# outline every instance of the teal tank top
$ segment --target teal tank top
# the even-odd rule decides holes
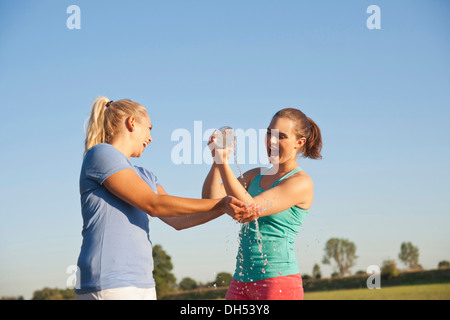
[[[303,221],[308,211],[295,206],[280,212],[269,216],[261,217],[256,220],[241,226],[239,237],[239,247],[236,261],[235,279],[242,282],[252,282],[275,277],[291,275],[300,273],[299,270],[294,247],[295,239],[303,223]],[[258,195],[267,190],[260,188],[260,183],[263,173],[253,179],[248,189],[249,194],[253,197]],[[275,187],[281,181],[302,170],[299,166],[276,181],[269,189]]]

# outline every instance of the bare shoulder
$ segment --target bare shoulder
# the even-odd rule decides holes
[[[307,210],[311,207],[313,201],[314,195],[314,186],[312,178],[304,171],[299,171],[290,177],[281,182],[280,185],[287,194],[291,192],[296,195],[296,197],[298,200],[297,207]]]
[[[304,171],[303,170],[294,174],[290,177],[281,182],[280,185],[285,184],[291,186],[295,185],[296,186],[304,190],[307,189],[312,189],[314,186],[312,178]]]

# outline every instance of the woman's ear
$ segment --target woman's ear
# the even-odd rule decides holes
[[[134,116],[128,116],[130,117],[126,118],[125,123],[126,128],[130,131],[128,132],[133,132],[135,129],[136,120]]]
[[[296,148],[299,149],[300,149],[304,146],[306,142],[306,138],[302,138],[298,140],[297,141]]]

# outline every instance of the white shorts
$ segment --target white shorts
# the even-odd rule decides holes
[[[76,294],[76,299],[79,300],[157,300],[155,288],[146,288],[126,287],[121,288],[116,288],[103,290],[84,294]]]

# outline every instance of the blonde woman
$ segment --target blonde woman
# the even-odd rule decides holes
[[[314,159],[321,159],[322,140],[320,130],[316,123],[298,109],[289,108],[278,111],[272,119],[267,129],[266,141],[267,153],[273,168],[264,170],[257,168],[247,171],[242,178],[236,178],[228,163],[228,158],[232,149],[219,149],[215,143],[213,136],[209,142],[214,158],[214,162],[203,186],[203,198],[214,198],[231,195],[245,202],[249,205],[259,208],[260,214],[258,219],[242,225],[235,272],[226,297],[233,300],[303,300],[302,281],[294,249],[294,241],[313,201],[313,182],[310,176],[298,166],[298,155]]]
[[[134,166],[129,159],[133,157],[140,157],[152,141],[151,133],[152,124],[146,109],[140,104],[130,100],[112,101],[105,97],[99,97],[94,101],[87,129],[85,145],[85,153],[80,175],[80,189],[83,224],[82,234],[83,238],[78,264],[80,272],[80,286],[76,288],[77,299],[156,299],[155,283],[152,274],[153,267],[152,248],[149,232],[149,216],[157,217],[178,230],[202,224],[218,217],[224,213],[228,213],[236,219],[244,219],[248,213],[242,201],[226,196],[214,200],[188,199],[168,195],[154,174],[146,169]]]

